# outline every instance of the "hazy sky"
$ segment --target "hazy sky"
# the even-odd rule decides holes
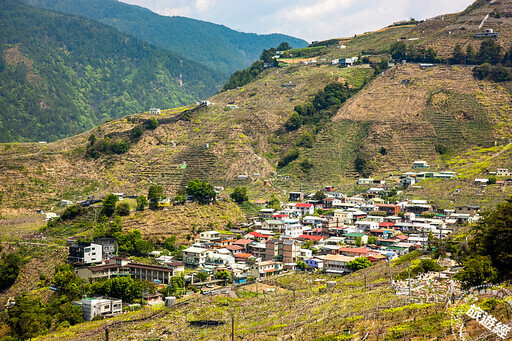
[[[358,33],[362,33],[384,27],[394,22],[410,18],[423,19],[432,17],[442,14],[460,11],[466,8],[473,0],[299,0],[187,0],[120,0],[120,1],[145,7],[162,15],[179,15],[225,25],[233,29],[245,32],[258,33],[282,33],[292,35],[309,41],[351,36]]]

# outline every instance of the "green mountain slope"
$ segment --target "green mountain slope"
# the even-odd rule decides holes
[[[173,17],[161,16],[139,6],[128,5],[114,0],[24,0],[28,3],[40,7],[81,16],[98,21],[114,27],[121,31],[137,37],[223,72],[226,76],[237,70],[244,69],[257,59],[263,49],[278,46],[281,42],[286,41],[295,48],[308,46],[306,41],[282,34],[275,34],[261,35],[238,32],[221,25],[182,17]]]
[[[127,114],[147,110],[152,106],[167,108],[189,104],[213,94],[222,78],[220,74],[205,67],[121,33],[105,25],[32,7],[10,0],[0,2],[0,142],[53,140],[76,134],[90,128],[107,119],[122,117]],[[180,74],[183,84],[180,88]]]

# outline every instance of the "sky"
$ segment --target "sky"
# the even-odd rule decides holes
[[[287,34],[310,41],[353,36],[358,34],[379,29],[395,22],[411,18],[424,19],[443,14],[461,11],[471,4],[473,0],[320,0],[194,0],[120,0],[120,1],[145,7],[159,14],[171,16],[177,15],[211,22],[224,25],[238,31],[263,34],[268,33],[280,33]]]

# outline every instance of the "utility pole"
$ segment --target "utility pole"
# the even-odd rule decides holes
[[[109,330],[107,327],[105,330],[105,341],[109,341]]]
[[[410,264],[409,262],[408,269],[408,286],[409,298],[409,302],[411,299],[411,286],[410,271]]]
[[[234,313],[232,313],[231,319],[232,325],[231,336],[231,340],[234,341],[235,339],[235,332],[234,317]]]
[[[390,277],[390,282],[392,286],[393,284],[393,282],[391,268],[391,263],[390,265],[391,260],[388,258],[389,273]]]

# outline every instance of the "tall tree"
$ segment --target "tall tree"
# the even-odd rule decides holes
[[[476,62],[476,54],[474,48],[469,44],[466,49],[466,64],[475,64]]]
[[[458,44],[454,47],[454,51],[453,51],[451,60],[452,64],[465,64],[466,62],[466,55],[462,49],[461,45],[459,44]]]
[[[502,59],[501,52],[501,46],[492,39],[485,39],[481,44],[477,57],[477,61],[482,64],[483,63],[489,63],[493,65],[500,63]]]
[[[236,203],[240,204],[249,200],[247,187],[243,186],[239,186],[234,189],[234,190],[230,195],[231,199],[233,199]]]
[[[148,190],[148,194],[149,204],[150,209],[154,210],[158,208],[158,202],[165,198],[164,194],[163,193],[163,187],[160,185],[151,185]]]
[[[215,199],[216,193],[212,185],[207,182],[198,180],[200,179],[196,179],[189,182],[187,188],[187,194],[193,196],[195,200],[196,200],[200,203],[206,203],[210,202]]]
[[[117,201],[118,202],[119,198],[117,195],[113,194],[109,194],[104,198],[103,202],[103,206],[100,212],[100,216],[104,215],[108,217],[110,217],[114,214],[116,206]]]

